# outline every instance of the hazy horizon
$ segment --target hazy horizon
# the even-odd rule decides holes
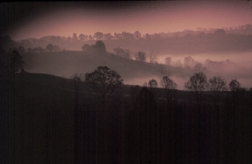
[[[151,1],[139,2],[107,2],[23,2],[0,3],[2,17],[0,21],[3,22],[0,28],[3,34],[9,34],[13,40],[19,40],[27,38],[39,38],[43,36],[53,35],[66,36],[72,36],[72,33],[93,35],[95,32],[99,31],[112,34],[125,31],[130,32],[141,31],[142,34],[149,33],[173,32],[187,30],[195,30],[198,28],[212,28],[235,27],[246,24],[252,24],[252,19],[251,1],[203,1],[204,2],[196,1],[175,1],[155,2]]]

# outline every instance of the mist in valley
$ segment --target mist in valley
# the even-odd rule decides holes
[[[151,63],[147,62],[145,63],[131,59],[122,58],[113,54],[105,55],[103,56],[86,54],[80,51],[66,51],[64,52],[44,53],[41,54],[25,55],[23,60],[27,63],[24,68],[27,72],[36,73],[45,73],[67,78],[72,78],[74,74],[82,74],[83,76],[87,73],[91,72],[99,66],[107,66],[112,69],[117,71],[121,75],[124,80],[125,84],[144,86],[142,85],[152,79],[156,80],[159,82],[163,76],[167,76],[173,79],[178,85],[178,89],[184,90],[184,84],[194,73],[202,71],[210,78],[214,76],[222,76],[228,84],[233,79],[237,79],[242,85],[244,87],[248,88],[252,86],[252,76],[251,72],[252,68],[251,64],[252,62],[251,58],[252,52],[227,54],[220,58],[218,54],[204,55],[206,54],[186,56],[164,55],[157,56],[157,63]],[[164,60],[169,56],[171,59],[171,64],[167,65]],[[189,62],[184,60],[189,57]]]

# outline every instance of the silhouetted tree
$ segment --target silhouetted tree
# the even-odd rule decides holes
[[[238,104],[239,107],[239,104],[243,104],[244,100],[246,94],[245,93],[246,89],[241,87],[241,84],[235,79],[234,79],[229,83],[229,87],[231,92],[231,98],[232,108],[236,108]]]
[[[114,34],[115,39],[119,39],[117,40],[122,39],[123,39],[123,37],[121,33],[114,33]]]
[[[158,85],[157,81],[155,79],[151,79],[150,81],[149,79],[148,86],[149,88],[151,93],[155,96],[156,96],[156,89]]]
[[[130,51],[129,50],[125,50],[119,47],[118,48],[114,48],[114,50],[115,54],[124,58],[126,58],[130,59]]]
[[[202,64],[198,62],[197,61],[193,67],[193,69],[198,71],[204,69]]]
[[[73,33],[72,41],[75,42],[78,40],[77,34],[75,33]]]
[[[193,92],[193,94],[198,102],[200,102],[202,95],[202,91],[205,91],[206,90],[208,86],[207,79],[206,75],[202,72],[198,72],[200,73],[194,73],[193,76],[191,76],[189,81],[185,83],[185,88],[188,89],[188,90]]]
[[[188,56],[184,58],[184,65],[185,67],[189,67],[192,68],[196,63],[194,59],[190,56]]]
[[[219,76],[215,76],[215,77],[209,79],[209,90],[212,91],[226,91],[227,89],[225,80]]]
[[[216,105],[217,102],[219,102],[220,91],[226,91],[227,89],[225,80],[219,76],[214,76],[214,77],[209,79],[209,84],[208,89],[211,91],[213,91],[213,99]]]
[[[180,60],[177,60],[174,64],[175,67],[182,67],[182,64]]]
[[[24,61],[22,60],[22,56],[20,55],[18,51],[12,51],[12,52],[8,54],[8,61],[9,67],[11,72],[17,72],[22,69],[23,65],[24,65]]]
[[[173,80],[166,76],[162,76],[164,77],[162,78],[160,84],[163,88],[170,89],[176,89],[177,87],[177,85]]]
[[[231,91],[239,91],[241,89],[241,85],[240,84],[236,79],[232,79],[234,80],[231,80],[230,84],[229,82],[229,87]]]
[[[46,47],[46,51],[47,50],[50,52],[54,51],[54,46],[52,44],[48,44]]]
[[[141,33],[139,31],[135,31],[134,36],[135,39],[140,39],[141,37]]]
[[[54,51],[57,51],[55,52],[60,51],[60,47],[57,45],[53,45],[54,47]]]
[[[162,78],[160,84],[164,89],[164,94],[166,98],[168,104],[169,103],[172,97],[172,94],[174,94],[174,91],[177,87],[177,85],[173,80],[166,76],[162,76],[164,77]]]
[[[91,83],[93,89],[99,97],[101,101],[103,110],[105,107],[105,105],[110,97],[116,89],[120,88],[123,84],[123,80],[119,74],[116,71],[112,70],[105,66],[98,66],[96,70],[91,73],[86,73],[85,76],[85,82],[90,83]]]
[[[134,39],[134,38],[133,34],[132,34],[128,32],[122,32],[122,35],[123,39],[130,40]]]
[[[7,54],[4,50],[0,50],[1,51],[0,58],[0,76],[2,77],[6,77],[8,79],[13,79],[15,75],[15,73],[19,71],[23,68],[24,62],[22,59],[22,57],[19,53],[18,51],[14,50],[8,53]]]
[[[130,54],[130,50],[125,50],[124,56],[122,56],[128,59],[132,58],[131,57]]]
[[[103,37],[103,33],[101,32],[97,32],[94,34],[94,38],[97,40],[101,40]]]
[[[103,37],[105,40],[110,40],[114,37],[110,34],[112,33],[106,33],[108,34],[104,34]]]
[[[89,40],[93,40],[93,36],[91,35],[89,35],[88,38]]]
[[[86,38],[84,34],[80,34],[79,37],[79,38],[82,43],[85,39]]]
[[[146,58],[146,56],[145,52],[139,51],[137,55],[136,53],[135,59],[136,57],[136,60],[140,61],[145,62]]]
[[[149,62],[151,63],[155,63],[157,60],[157,55],[154,54],[153,51],[149,54]]]
[[[207,79],[204,73],[202,72],[198,72],[200,73],[194,73],[193,76],[191,76],[189,81],[185,84],[185,86],[188,90],[195,91],[202,91],[206,90],[207,86]]]
[[[99,40],[99,41],[96,42],[94,46],[93,46],[96,51],[100,54],[106,53],[107,51],[106,52],[106,47],[104,43],[104,42]]]
[[[157,81],[155,79],[151,79],[148,83],[148,86],[151,88],[156,88],[158,85]]]
[[[165,64],[169,66],[171,66],[172,62],[172,58],[170,57],[166,57],[165,60]]]

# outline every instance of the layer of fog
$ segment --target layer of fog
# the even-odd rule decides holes
[[[158,84],[163,76],[167,76],[174,80],[178,85],[178,89],[183,90],[184,89],[184,83],[189,80],[190,76],[197,72],[202,71],[207,75],[208,79],[214,76],[220,76],[224,78],[228,84],[233,78],[240,82],[242,87],[248,88],[252,87],[252,51],[245,53],[210,54],[182,55],[174,55],[164,54],[157,56],[157,63],[151,63],[136,61],[131,59],[127,59],[111,54],[100,55],[94,54],[85,54],[84,52],[70,51],[63,52],[41,53],[23,56],[26,63],[25,68],[28,72],[41,73],[46,73],[67,78],[71,78],[75,74],[82,74],[83,77],[85,73],[94,71],[99,66],[106,66],[118,72],[124,80],[125,84],[137,85],[142,86],[152,79],[156,79]],[[170,65],[165,64],[165,58],[170,56],[171,60]],[[179,65],[177,61],[181,60]]]
[[[164,54],[159,56],[158,58],[158,62],[166,64],[165,63],[165,58],[170,57],[172,60],[171,65],[175,66],[177,62],[183,64],[180,66],[185,67],[185,58],[188,57],[192,57],[193,61],[191,61],[191,67],[193,67],[199,63],[203,65],[201,66],[206,68],[205,74],[207,75],[208,79],[214,76],[220,76],[224,78],[228,84],[232,79],[236,79],[241,83],[242,87],[244,87],[248,88],[252,87],[252,53],[251,51],[249,52],[244,52],[236,53],[232,52],[224,53],[211,53],[188,55],[170,55]],[[174,76],[174,80],[177,79],[181,82],[180,83],[179,87],[181,90],[184,86],[183,79],[180,77],[176,76],[176,72],[173,76]]]

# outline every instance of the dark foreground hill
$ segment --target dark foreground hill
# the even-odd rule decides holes
[[[218,100],[209,92],[204,93],[202,101],[197,104],[189,92],[181,91],[175,91],[171,101],[166,102],[161,89],[157,90],[153,93],[145,89],[141,88],[133,94],[131,86],[123,86],[122,91],[117,91],[107,105],[104,111],[102,111],[99,101],[88,85],[83,84],[78,93],[74,88],[74,83],[70,80],[46,74],[28,74],[16,74],[15,80],[1,79],[1,105],[1,159],[0,163],[126,163],[234,163],[251,163],[251,133],[252,117],[250,93],[246,92],[233,94],[229,92],[223,92]]]

